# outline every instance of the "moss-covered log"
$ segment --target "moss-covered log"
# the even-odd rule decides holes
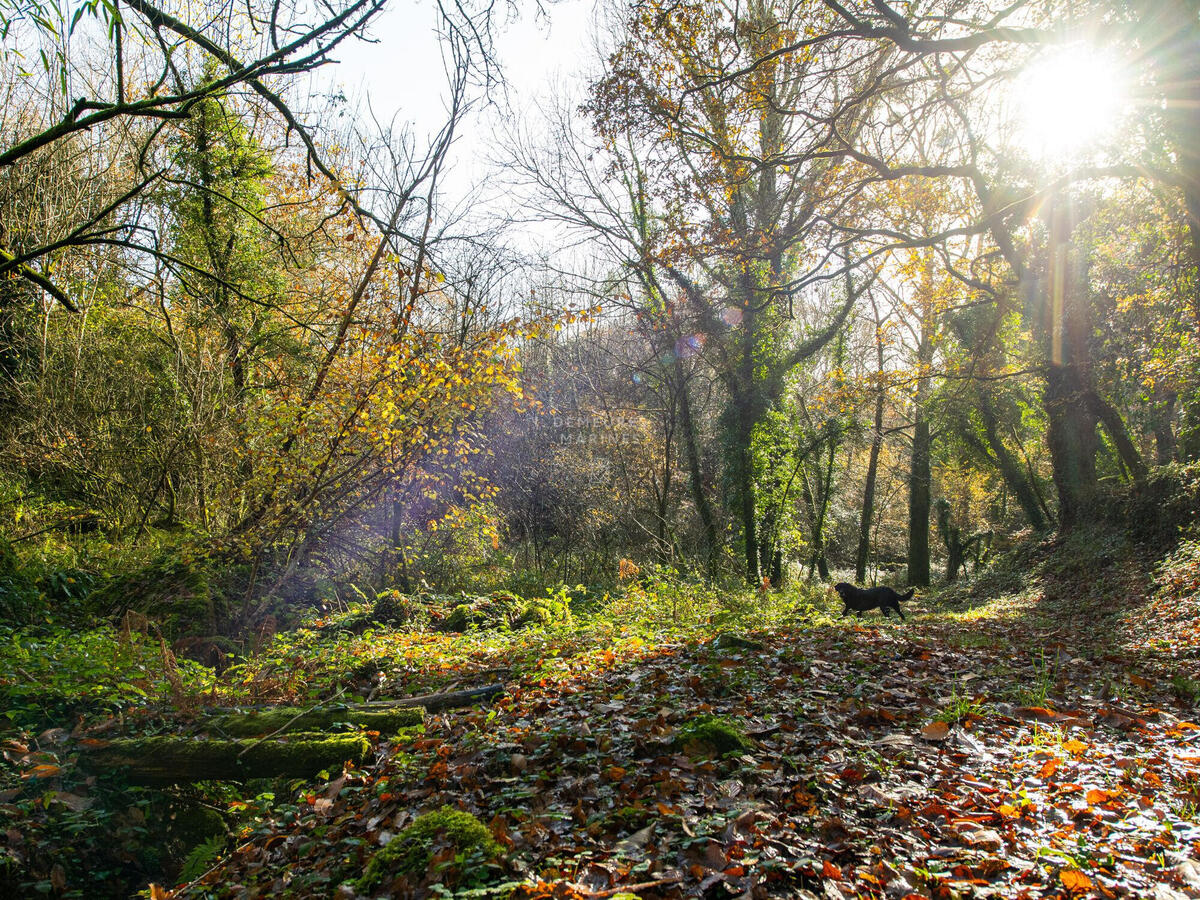
[[[406,727],[418,725],[424,721],[425,709],[419,705],[392,709],[348,706],[311,710],[288,707],[238,714],[227,714],[209,720],[204,727],[216,733],[237,737],[250,737],[292,732],[330,731],[343,723],[388,735]]]
[[[358,709],[371,710],[399,709],[419,706],[430,712],[469,705],[490,700],[504,691],[505,687],[501,682],[481,687],[419,696],[396,700],[380,701],[359,705]]]
[[[283,739],[264,741],[209,740],[175,736],[115,740],[101,746],[87,748],[80,756],[81,766],[95,773],[121,772],[134,784],[159,785],[208,780],[226,780],[239,781],[251,778],[308,778],[325,769],[338,771],[347,760],[361,765],[370,750],[369,740],[360,734],[325,735],[299,734]]]

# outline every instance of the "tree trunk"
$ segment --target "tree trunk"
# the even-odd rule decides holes
[[[927,586],[930,580],[929,528],[930,524],[931,488],[931,444],[929,424],[920,408],[918,408],[914,431],[909,482],[909,506],[907,583],[911,586]]]
[[[1098,445],[1095,416],[1086,400],[1089,387],[1081,383],[1079,370],[1074,366],[1052,366],[1047,371],[1044,401],[1048,419],[1047,440],[1052,462],[1053,476],[1059,500],[1059,518],[1062,528],[1069,530],[1079,523],[1081,516],[1094,495],[1097,485],[1095,458]]]
[[[836,430],[828,437],[827,460],[823,477],[818,476],[818,485],[820,493],[816,519],[814,527],[815,544],[814,548],[817,573],[823,582],[829,581],[830,577],[827,554],[827,547],[824,534],[825,522],[832,492],[832,483],[836,452],[838,443]]]
[[[506,688],[502,682],[474,688],[430,694],[398,699],[359,704],[357,708],[363,711],[415,707],[422,707],[428,712],[471,705],[480,702],[489,701],[503,692]]]
[[[917,355],[917,386],[914,401],[914,427],[909,480],[909,501],[907,583],[911,586],[927,586],[930,581],[930,553],[929,542],[931,503],[931,438],[926,406],[931,391],[930,370],[934,355],[934,343],[938,327],[933,276],[933,257],[931,252],[925,255],[921,282],[917,289],[916,305],[920,315]]]
[[[1154,413],[1153,430],[1155,440],[1156,462],[1159,466],[1167,465],[1175,460],[1176,450],[1176,438],[1174,428],[1174,422],[1177,399],[1175,391],[1169,391],[1160,397]]]
[[[855,577],[858,584],[864,584],[870,547],[871,523],[874,513],[874,504],[879,461],[883,440],[883,420],[885,405],[885,394],[881,389],[876,399],[871,446],[860,519],[860,529],[856,557]]]
[[[1148,473],[1140,454],[1129,435],[1128,430],[1118,411],[1102,397],[1093,387],[1088,398],[1094,415],[1104,427],[1115,447],[1122,462],[1128,470],[1136,484],[1144,484]]]
[[[757,519],[751,450],[747,439],[744,447],[740,448],[738,453],[739,465],[738,475],[741,498],[741,511],[746,569],[745,575],[747,583],[752,586],[758,586],[760,582],[759,553],[757,534]]]

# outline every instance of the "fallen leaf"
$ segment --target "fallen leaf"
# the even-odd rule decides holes
[[[938,742],[946,740],[950,732],[950,727],[946,722],[940,721],[932,721],[921,729],[921,735],[925,740]]]
[[[1070,869],[1066,869],[1059,871],[1060,879],[1065,889],[1073,893],[1081,893],[1092,889],[1093,883],[1090,877],[1078,870]]]

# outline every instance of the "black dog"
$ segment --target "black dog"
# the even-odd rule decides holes
[[[881,586],[868,589],[861,589],[845,582],[836,584],[834,588],[844,603],[843,616],[853,609],[860,618],[863,612],[878,607],[886,618],[889,614],[889,610],[894,610],[903,621],[904,617],[900,607],[901,602],[910,600],[914,593],[913,589],[902,595],[889,587]]]

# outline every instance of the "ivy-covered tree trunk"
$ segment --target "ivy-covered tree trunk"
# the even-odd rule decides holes
[[[674,363],[679,403],[680,418],[690,491],[701,521],[705,540],[706,570],[709,579],[715,578],[717,574],[717,562],[720,549],[715,517],[704,484],[699,450],[689,391],[689,381],[685,375],[682,362],[677,356]]]
[[[750,433],[744,433],[743,429],[752,433],[752,425],[739,422],[737,433],[739,440],[735,452],[735,475],[739,497],[739,507],[743,536],[746,582],[753,587],[760,583],[759,543],[758,539],[756,491]]]
[[[1174,423],[1178,399],[1178,395],[1173,391],[1165,391],[1156,400],[1152,427],[1155,440],[1155,459],[1158,466],[1168,465],[1175,459],[1177,444]]]
[[[1097,485],[1095,457],[1099,445],[1095,416],[1086,400],[1089,386],[1083,381],[1079,368],[1073,365],[1050,365],[1047,370],[1044,401],[1048,418],[1047,441],[1052,463],[1053,477],[1058,496],[1060,525],[1066,530],[1074,527],[1094,495]]]
[[[1043,339],[1048,345],[1044,393],[1044,405],[1048,417],[1047,440],[1059,502],[1059,519],[1061,527],[1068,530],[1076,525],[1093,497],[1097,487],[1096,453],[1099,447],[1095,406],[1091,401],[1093,392],[1089,370],[1090,356],[1088,344],[1091,328],[1090,305],[1071,243],[1071,211],[1065,202],[1058,202],[1051,213],[1049,264],[1041,313],[1044,328]]]

